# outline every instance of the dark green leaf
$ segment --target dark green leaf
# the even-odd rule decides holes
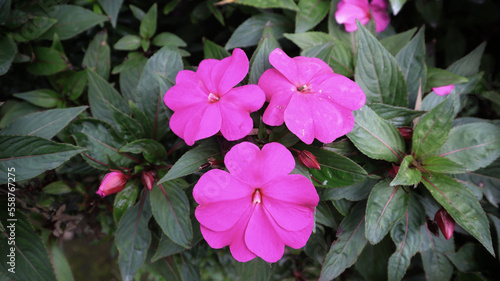
[[[67,57],[62,53],[54,49],[45,47],[35,47],[33,51],[36,60],[25,68],[31,73],[37,75],[51,75],[71,68],[72,67]]]
[[[406,185],[406,186],[411,185],[417,185],[421,180],[422,175],[421,171],[412,166],[414,159],[412,155],[407,155],[403,160],[400,165],[399,170],[395,178],[390,184],[391,186]]]
[[[421,91],[425,88],[427,76],[427,67],[425,61],[426,50],[425,43],[425,27],[422,27],[412,40],[402,49],[398,53],[395,58],[403,73],[408,92],[408,96],[409,108],[414,108],[419,91]]]
[[[403,6],[405,4],[407,0],[389,0],[393,14],[393,15],[397,15]]]
[[[422,243],[420,247],[420,252],[426,277],[426,280],[435,281],[450,280],[453,272],[453,266],[447,258],[446,254],[454,251],[454,246],[453,239],[447,240],[442,236],[436,237],[429,231],[426,223],[420,227],[420,231],[422,239]]]
[[[113,217],[115,222],[119,222],[123,215],[130,207],[134,206],[136,200],[139,192],[139,179],[134,179],[128,180],[123,190],[122,190],[116,194],[113,206]]]
[[[108,106],[111,112],[114,123],[118,130],[118,133],[122,136],[124,140],[128,141],[132,141],[143,138],[145,134],[144,130],[141,124],[137,121],[119,110],[111,104],[109,102]]]
[[[488,281],[479,273],[463,273],[459,272],[457,275],[458,279],[456,280],[461,281]]]
[[[200,271],[200,270],[197,265],[193,264],[193,257],[191,253],[189,252],[185,252],[181,253],[181,275],[183,280],[190,281],[197,281],[201,280]]]
[[[342,222],[337,232],[337,240],[332,245],[325,259],[319,280],[323,281],[332,280],[338,276],[348,268],[354,264],[357,258],[361,253],[367,242],[364,235],[365,231],[364,226],[364,207],[362,204],[358,204],[352,209],[352,213],[347,216]]]
[[[65,255],[62,251],[58,248],[56,243],[53,243],[51,249],[51,255],[50,255],[53,267],[54,267],[57,278],[57,280],[74,281],[73,272],[72,274],[71,268]]]
[[[147,137],[149,138],[153,138],[153,133],[152,129],[153,127],[151,122],[141,110],[130,100],[129,101],[129,107],[133,117],[136,120],[141,124],[144,130]]]
[[[63,95],[69,97],[69,99],[74,101],[79,99],[78,98],[80,97],[84,90],[87,84],[87,74],[85,70],[83,70],[74,73],[70,75],[64,86],[63,93]]]
[[[447,140],[437,153],[438,154],[455,162],[461,165],[470,171],[473,171],[489,165],[500,156],[500,128],[492,124],[486,123],[481,123],[467,124],[455,127],[451,130]]]
[[[63,109],[55,109],[44,111],[31,113],[17,119],[6,128],[0,132],[0,135],[16,135],[37,136],[50,139],[58,133],[72,121],[73,119],[87,108],[85,105],[80,107],[75,107]]]
[[[488,215],[492,223],[492,224],[495,228],[497,234],[497,238],[498,244],[496,245],[500,245],[500,219],[492,214],[490,214]],[[498,246],[497,249],[497,256],[500,256],[500,249]]]
[[[469,242],[464,245],[455,253],[447,253],[448,258],[455,266],[460,272],[482,272],[487,270],[486,266],[490,262],[488,253],[480,245],[473,243]],[[497,266],[496,264],[492,264],[493,266]]]
[[[146,13],[139,8],[133,5],[129,5],[129,7],[135,18],[139,20],[140,21],[142,21]]]
[[[239,26],[232,34],[225,47],[227,50],[239,47],[245,47],[257,45],[263,33],[264,27],[270,27],[274,36],[278,39],[282,38],[284,32],[289,32],[293,24],[285,16],[277,14],[265,13],[267,14],[259,14],[248,19]]]
[[[35,136],[0,136],[0,169],[6,172],[9,167],[17,168],[15,175],[16,182],[32,178],[48,170],[56,168],[74,156],[86,149],[78,147],[72,145],[53,142],[46,139]],[[0,184],[7,183],[8,178],[6,173],[0,173]]]
[[[457,178],[464,181],[468,181],[482,188],[485,196],[491,204],[497,207],[500,202],[500,161],[498,160],[485,168],[463,174],[456,175]]]
[[[333,38],[332,36],[326,33],[322,32],[310,31],[312,32],[306,32],[297,34],[293,33],[284,33],[284,37],[290,40],[300,48],[303,50],[305,50],[320,44],[326,43],[332,40]]]
[[[447,176],[439,174],[435,174],[431,176],[433,177],[423,176],[422,181],[435,199],[443,206],[456,222],[477,239],[493,256],[494,253],[490,235],[489,224],[486,215],[475,197],[465,186],[453,179]]]
[[[403,74],[397,64],[396,60],[365,27],[358,23],[359,37],[358,55],[356,63],[356,67],[355,80],[363,90],[367,97],[367,102],[377,102],[392,105],[406,107],[408,106],[408,95]]]
[[[442,69],[431,67],[429,67],[427,73],[427,83],[424,92],[428,92],[431,88],[444,86],[448,85],[455,84],[465,83],[469,81],[467,78],[453,73],[449,71]]]
[[[167,32],[163,32],[154,37],[152,44],[158,47],[169,46],[181,47],[185,47],[188,45],[181,38],[176,35],[172,33]]]
[[[390,239],[386,238],[379,243],[375,245],[366,245],[355,264],[355,268],[364,278],[364,280],[383,281],[387,281],[387,267],[389,258],[394,247]]]
[[[145,15],[143,19],[141,20],[140,29],[140,34],[141,38],[145,39],[149,39],[153,37],[156,31],[157,23],[157,5],[156,3],[151,6],[151,7]]]
[[[113,47],[114,49],[119,50],[128,50],[130,51],[138,49],[141,45],[141,39],[139,36],[133,35],[125,35],[125,36],[121,38],[117,41]]]
[[[329,1],[325,0],[299,0],[298,7],[298,11],[296,16],[295,25],[295,33],[301,33],[309,30],[313,28],[325,18],[328,13],[329,9]]]
[[[452,161],[446,158],[439,156],[429,156],[425,158],[422,162],[423,168],[432,173],[434,172],[450,174],[458,174],[466,172],[466,170],[463,166]]]
[[[453,98],[450,97],[427,113],[419,122],[415,128],[412,140],[412,153],[417,160],[420,160],[424,156],[429,154],[440,148],[445,142],[451,127],[454,116]]]
[[[257,84],[261,75],[265,72],[264,71],[272,67],[269,61],[269,56],[271,52],[275,49],[280,47],[278,42],[274,36],[270,27],[264,28],[262,39],[261,38],[258,46],[251,58],[250,63],[250,67],[249,84]]]
[[[417,117],[425,113],[424,111],[411,110],[407,108],[388,105],[380,103],[371,103],[367,105],[379,116],[393,124],[394,126],[399,127],[408,125],[411,122]]]
[[[459,60],[455,62],[446,69],[455,74],[462,76],[469,77],[474,75],[478,73],[482,55],[486,46],[485,41],[475,49],[464,57]]]
[[[328,203],[324,201],[320,201],[316,208],[315,213],[315,222],[326,226],[335,229],[338,227],[331,209],[330,208]]]
[[[398,162],[400,159],[399,153],[405,151],[405,143],[399,131],[391,124],[380,117],[371,109],[365,105],[359,110],[353,112],[355,119],[355,125],[351,132],[347,136],[355,145],[363,153],[371,158],[384,160],[392,162]]]
[[[140,53],[129,53],[127,58],[122,65],[118,66],[113,69],[113,74],[120,73],[120,80],[119,78],[120,89],[123,96],[125,99],[135,102],[135,92],[145,66],[147,62],[147,58]]]
[[[59,94],[53,90],[47,89],[38,89],[36,90],[14,94],[15,97],[25,100],[37,106],[45,108],[53,108],[58,104],[59,100]]]
[[[181,246],[188,248],[191,244],[191,240],[193,237],[193,232],[190,219],[189,218],[189,201],[184,191],[179,186],[179,181],[169,181],[162,184],[155,186],[151,192],[151,205],[154,218],[160,226],[165,234],[173,241]]]
[[[7,16],[9,15],[11,7],[11,0],[0,0],[0,24],[3,24]]]
[[[372,190],[368,199],[366,210],[365,238],[372,244],[376,244],[382,240],[396,222],[404,216],[408,206],[409,199],[409,195],[404,191],[402,187],[394,187],[390,186],[390,179],[386,179],[386,180],[379,182]]]
[[[406,46],[411,39],[415,33],[417,29],[416,27],[413,28],[408,30],[404,32],[400,33],[390,36],[384,38],[380,40],[380,43],[388,50],[391,55],[396,56],[397,53],[405,46]]]
[[[205,38],[204,43],[204,50],[203,48],[204,54],[204,58],[207,59],[211,58],[220,60],[231,55],[227,50],[213,42]]]
[[[115,27],[116,29],[116,25],[119,12],[123,2],[123,0],[97,0],[97,1],[106,13],[111,19],[111,23],[114,29]]]
[[[44,187],[43,190],[44,192],[50,194],[57,195],[69,193],[73,190],[65,183],[66,182],[61,181],[55,181]]]
[[[319,44],[307,49],[303,50],[301,53],[302,56],[311,57],[316,57],[326,62],[333,69],[335,73],[350,77],[354,76],[353,75],[353,59],[351,50],[341,42],[337,40],[333,39],[325,43]]]
[[[353,209],[354,202],[344,199],[340,199],[338,200],[331,200],[332,204],[336,209],[342,216],[348,216],[351,212],[352,207]]]
[[[61,40],[65,40],[71,38],[95,25],[105,21],[109,18],[103,15],[98,15],[88,10],[78,6],[72,5],[58,5],[49,10],[48,17],[57,20],[57,23],[54,25],[39,38],[43,39],[52,40],[56,32]]]
[[[294,2],[293,0],[236,0],[234,3],[252,6],[258,8],[264,9],[273,8],[280,8],[298,11],[298,7],[297,6]]]
[[[7,197],[5,194],[0,202],[1,211],[0,212],[0,219],[5,230],[1,232],[0,245],[1,252],[0,259],[2,270],[11,280],[56,281],[56,279],[47,251],[39,236],[29,221],[19,209],[15,209],[15,221],[11,221],[12,217],[9,217],[7,211],[8,207],[7,202]],[[8,263],[12,261],[9,255],[14,255],[13,265]],[[14,167],[22,167],[27,170],[26,166],[18,165]],[[2,171],[8,171],[3,166]],[[16,244],[8,243],[14,240]],[[20,171],[16,170],[16,177]],[[10,241],[9,237],[15,238]],[[9,268],[15,272],[8,271]],[[16,178],[16,182],[21,179]]]
[[[154,140],[150,139],[140,139],[131,142],[124,146],[120,148],[119,152],[128,152],[136,154],[142,153],[145,159],[149,162],[155,164],[160,164],[167,159],[167,153],[163,145]]]
[[[39,16],[34,16],[27,21],[27,22],[22,25],[21,29],[13,34],[13,39],[19,42],[25,42],[33,40],[37,38],[48,30],[52,26],[57,23],[57,20],[51,18]]]
[[[305,247],[304,248],[304,252],[311,258],[312,258],[320,264],[323,264],[328,246],[323,237],[324,232],[321,228],[317,228],[315,232],[312,233]]]
[[[6,36],[4,37],[0,37],[0,75],[4,74],[9,70],[17,52],[17,47],[14,41],[11,37]]]
[[[158,184],[181,177],[197,172],[202,164],[207,163],[207,159],[215,156],[221,153],[218,145],[216,141],[210,139],[205,141],[199,146],[192,149],[185,153],[173,166],[169,171],[163,178],[159,180]]]
[[[168,124],[169,115],[168,110],[163,100],[164,94],[174,83],[176,75],[183,68],[183,64],[177,48],[169,46],[162,48],[151,57],[146,64],[143,71],[136,91],[135,98],[137,105],[147,117],[153,126],[152,128],[145,128],[146,131],[151,130],[154,134],[153,138],[159,140],[164,136],[169,129]],[[146,126],[146,124],[141,125]]]
[[[377,180],[368,179],[364,181],[350,186],[348,186],[339,188],[321,189],[319,191],[320,196],[321,200],[333,200],[346,199],[352,201],[359,201],[368,198],[370,192],[377,182]]]
[[[160,259],[166,257],[179,253],[185,250],[185,248],[179,245],[174,242],[164,234],[163,234],[161,238],[160,242],[153,257],[151,258],[151,262],[155,262]]]
[[[271,279],[272,275],[272,267],[260,258],[256,258],[248,262],[243,263],[237,262],[236,265],[236,271],[241,281],[245,280],[246,281],[267,281]]]
[[[82,63],[84,67],[92,69],[95,73],[99,74],[106,81],[109,77],[110,67],[110,48],[107,42],[107,38],[108,36],[106,30],[103,30],[95,35],[85,53]]]
[[[149,202],[149,197],[146,193],[141,201],[140,201],[134,206],[129,208],[124,214],[117,228],[115,242],[119,252],[118,260],[121,274],[124,281],[133,281],[136,273],[145,261],[147,253],[151,240],[151,233],[148,227],[148,223],[151,217],[151,210]]]

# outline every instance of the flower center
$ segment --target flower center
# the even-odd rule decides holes
[[[297,91],[303,93],[310,93],[312,92],[310,87],[306,84],[303,85],[299,87],[297,87]]]
[[[218,95],[211,93],[209,93],[208,98],[209,103],[214,103],[220,100],[220,97]]]
[[[253,195],[252,199],[252,203],[261,203],[262,199],[262,197],[259,189],[256,189]]]

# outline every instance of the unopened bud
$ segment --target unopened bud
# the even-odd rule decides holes
[[[438,225],[441,230],[441,231],[446,239],[449,240],[453,234],[455,226],[455,222],[454,220],[445,209],[441,208],[435,215],[434,221],[435,219],[435,221]]]
[[[298,151],[298,156],[299,162],[303,165],[308,168],[321,170],[321,169],[320,165],[316,159],[316,156],[315,156],[310,152],[306,150],[301,150],[303,151]]]
[[[125,186],[127,180],[127,176],[121,172],[111,172],[107,174],[106,174],[101,183],[97,192],[96,192],[99,196],[104,197],[108,195],[116,193],[122,190]]]
[[[411,140],[413,135],[413,128],[405,126],[406,127],[401,127],[397,128],[400,133],[405,140]]]
[[[153,188],[154,184],[154,179],[153,175],[149,172],[144,171],[143,173],[142,171],[141,178],[142,183],[150,192]]]

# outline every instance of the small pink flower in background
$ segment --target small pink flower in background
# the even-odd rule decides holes
[[[307,144],[311,144],[315,138],[324,143],[329,143],[351,131],[354,125],[354,118],[351,112],[360,108],[364,105],[366,97],[360,87],[353,81],[341,75],[335,74],[331,68],[323,61],[317,58],[301,57],[290,58],[281,49],[276,49],[270,54],[269,59],[274,68],[266,70],[260,78],[258,84],[264,91],[269,104],[264,113],[263,118],[264,123],[273,126],[278,126],[285,123],[289,130]]]
[[[434,91],[434,93],[441,96],[450,94],[453,89],[454,89],[455,85],[453,84],[449,85],[439,87],[433,88],[432,87],[432,91]]]
[[[347,32],[357,31],[356,20],[357,18],[363,25],[367,24],[372,17],[373,16],[376,28],[376,32],[381,32],[386,29],[389,24],[390,20],[389,14],[387,12],[387,4],[386,0],[373,0],[369,5],[368,0],[341,0],[338,4],[335,16],[336,21],[340,24],[344,24],[345,28]]]
[[[127,176],[121,172],[111,172],[107,174],[106,174],[101,183],[97,192],[96,192],[99,196],[104,197],[108,195],[116,193],[120,191],[125,187],[127,179]]]
[[[176,79],[176,85],[169,89],[164,96],[164,102],[174,113],[170,120],[170,126],[173,132],[185,140],[188,145],[193,145],[196,140],[210,137],[220,131],[227,140],[236,140],[245,136],[251,131],[253,124],[250,113],[261,108],[265,100],[265,95],[257,85],[247,85],[234,88],[247,74],[249,67],[249,62],[245,53],[240,49],[235,49],[232,55],[222,60],[206,59],[201,62],[196,72],[188,70],[183,70],[178,73]]]
[[[291,153],[282,145],[278,143],[268,143],[260,150],[255,144],[244,142],[235,146],[226,154],[224,162],[229,172],[216,169],[210,171],[203,175],[195,186],[193,192],[194,198],[199,205],[196,209],[195,216],[200,223],[203,236],[209,245],[213,248],[221,248],[229,245],[231,253],[236,260],[243,262],[251,260],[257,256],[268,262],[276,262],[283,256],[285,245],[298,249],[305,245],[311,234],[314,224],[314,210],[319,201],[319,197],[312,183],[304,175],[288,174],[295,168],[295,162]]]

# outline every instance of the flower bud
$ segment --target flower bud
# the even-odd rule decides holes
[[[435,215],[434,221],[435,219],[435,221],[438,225],[445,238],[448,240],[450,239],[454,231],[455,223],[454,219],[452,218],[446,210],[442,208]]]
[[[100,186],[97,192],[96,193],[102,197],[119,192],[120,191],[125,187],[127,176],[121,172],[111,172],[107,174],[106,174],[102,181]]]
[[[144,171],[143,173],[142,171],[141,178],[142,183],[150,192],[153,188],[154,184],[154,179],[153,175],[149,172]]]
[[[403,127],[401,127],[397,128],[400,133],[405,140],[411,140],[413,135],[413,128],[405,126]]]
[[[298,156],[299,162],[303,165],[308,168],[321,170],[321,168],[315,156],[310,152],[306,150],[301,150],[303,151],[298,151]]]

